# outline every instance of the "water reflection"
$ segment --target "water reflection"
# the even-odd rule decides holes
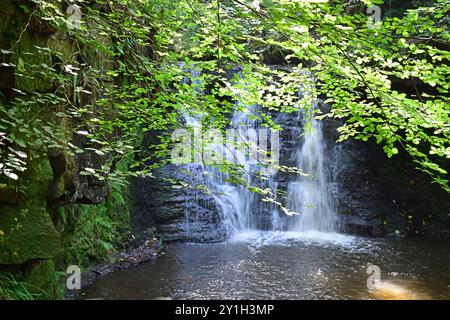
[[[369,292],[370,297],[374,299],[381,300],[428,300],[432,297],[427,293],[422,291],[425,286],[424,284],[418,281],[406,280],[397,280],[390,281],[382,281],[377,285],[375,289]]]
[[[100,280],[85,292],[85,298],[126,299],[150,299],[163,296],[178,299],[450,299],[450,254],[448,241],[429,241],[424,239],[410,240],[374,240],[352,237],[335,242],[330,235],[308,238],[301,234],[285,233],[269,232],[261,232],[225,243],[217,244],[176,244],[167,246],[164,255],[153,262],[141,265],[133,269],[112,274]],[[381,281],[375,291],[369,291],[367,285],[367,263],[373,263],[379,266],[381,271]]]

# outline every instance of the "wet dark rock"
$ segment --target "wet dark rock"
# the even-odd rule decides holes
[[[332,179],[335,185],[331,190],[337,200],[339,213],[342,226],[345,232],[360,234],[370,236],[395,235],[401,234],[408,235],[416,235],[439,236],[450,230],[450,220],[448,214],[450,210],[450,196],[438,186],[431,183],[430,178],[416,169],[408,155],[402,152],[389,160],[380,147],[372,141],[365,142],[349,139],[341,143],[334,143],[339,138],[336,130],[342,122],[326,118],[324,122],[324,132],[329,146],[328,150],[331,160]],[[433,229],[428,227],[429,222],[434,225]]]
[[[342,231],[348,234],[358,235],[362,236],[373,237],[382,237],[385,233],[383,226],[383,221],[381,217],[371,220],[367,220],[363,218],[355,216],[341,215],[339,221],[342,227]]]
[[[410,235],[445,235],[450,228],[450,197],[436,185],[432,185],[429,178],[415,169],[407,155],[400,154],[388,160],[381,147],[373,141],[364,142],[351,139],[338,143],[339,134],[337,128],[343,124],[343,120],[325,118],[322,122],[326,144],[327,165],[330,170],[330,182],[327,190],[335,200],[341,231],[348,233],[374,237],[403,234]],[[206,182],[201,167],[191,166],[192,176],[182,173],[183,167],[168,166],[155,173],[154,179],[137,179],[132,183],[134,201],[133,216],[134,231],[140,240],[147,230],[153,228],[170,241],[220,241],[225,235],[220,222],[220,210],[214,198],[195,189],[195,186]],[[300,144],[302,135],[301,116],[297,113],[286,114],[272,113],[275,122],[282,126],[280,133],[281,144],[280,155],[280,166],[295,167],[294,155]],[[257,226],[262,229],[271,229],[270,213],[272,209],[266,205],[253,208],[257,221]],[[280,170],[274,178],[280,191],[286,191],[288,183],[295,178],[296,173]],[[172,184],[164,180],[169,178],[188,181],[194,188],[173,188]],[[318,107],[323,114],[327,113],[330,107],[320,102]],[[273,63],[277,62],[277,57],[273,56]],[[283,205],[285,200],[278,199]]]
[[[132,219],[133,230],[138,244],[153,229],[167,241],[187,241],[203,242],[223,238],[223,231],[220,221],[218,205],[212,195],[196,189],[199,185],[204,185],[206,180],[201,166],[191,165],[192,175],[185,173],[186,167],[173,165],[169,165],[154,172],[154,178],[137,178],[132,181],[133,210]],[[178,185],[173,181],[182,181],[189,184],[186,188]]]
[[[61,175],[63,174],[67,171],[73,169],[73,164],[72,166],[73,161],[69,156],[66,151],[59,148],[57,149],[50,149],[48,153],[49,161],[53,171],[54,175]]]
[[[85,204],[99,204],[103,202],[109,194],[108,184],[106,179],[101,180],[95,176],[89,175],[82,175],[79,173],[87,168],[96,169],[101,169],[102,164],[106,161],[105,157],[100,155],[93,151],[86,151],[82,154],[77,156],[75,160],[76,174],[74,183],[75,187],[75,193],[71,201],[74,203]],[[75,144],[83,148],[91,148],[95,149],[99,147],[90,141],[85,137],[77,134],[74,139]]]
[[[344,232],[368,236],[384,236],[383,219],[388,213],[395,210],[391,203],[386,203],[383,193],[383,187],[378,178],[372,166],[373,162],[368,144],[353,140],[347,140],[341,143],[335,143],[339,137],[336,129],[340,126],[340,122],[332,119],[327,119],[323,121],[324,134],[327,141],[333,185],[330,192],[332,192],[337,204],[337,211],[340,217],[341,228]]]
[[[376,165],[374,169],[383,184],[383,188],[386,203],[390,203],[396,209],[386,215],[386,228],[389,233],[399,232],[406,235],[414,236],[419,235],[437,237],[450,233],[450,195],[436,184],[431,183],[430,177],[416,169],[409,156],[402,150],[393,158],[389,159],[382,154],[381,150],[374,149],[373,158]],[[443,166],[448,171],[450,168]]]

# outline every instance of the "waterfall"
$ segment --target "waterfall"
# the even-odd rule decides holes
[[[215,196],[216,201],[220,204],[222,209],[223,221],[230,232],[230,234],[246,230],[256,229],[256,222],[254,209],[255,203],[255,194],[242,185],[235,185],[223,182],[228,178],[228,174],[222,174],[220,179],[214,181],[216,189],[220,190],[219,194]],[[243,169],[245,181],[250,186],[252,175],[251,173],[254,168],[246,154],[245,148],[235,148],[232,152]],[[250,120],[244,112],[236,111],[231,120],[231,125],[236,128],[246,128],[251,129],[256,127],[256,122]],[[239,142],[246,142],[245,130],[240,130],[236,140]]]
[[[333,232],[337,230],[337,223],[335,205],[328,189],[328,185],[330,180],[326,153],[326,149],[321,122],[315,119],[316,103],[314,103],[312,108],[302,113],[299,119],[300,124],[303,128],[303,142],[297,149],[294,155],[294,160],[296,167],[301,169],[307,176],[300,175],[293,181],[289,182],[287,190],[288,198],[288,206],[291,210],[300,214],[300,216],[293,219],[289,226],[289,230],[305,232],[310,231]]]
[[[313,107],[306,111],[299,112],[297,126],[303,128],[303,138],[292,155],[295,166],[309,175],[305,176],[299,175],[287,183],[287,201],[286,205],[289,210],[299,213],[299,216],[287,217],[271,203],[262,203],[258,195],[248,190],[245,185],[237,185],[227,181],[230,176],[212,166],[201,163],[188,164],[187,169],[194,175],[203,175],[204,183],[211,192],[214,199],[220,210],[221,223],[228,237],[250,230],[265,229],[304,232],[310,231],[331,232],[336,232],[336,214],[333,200],[328,191],[329,176],[325,146],[321,123],[314,118],[315,102]],[[239,133],[236,138],[238,142],[248,142],[248,134],[254,133],[260,124],[248,114],[257,110],[258,106],[242,106],[238,100],[235,104],[235,111],[231,118],[231,127],[238,128]],[[233,148],[232,152],[244,172],[243,177],[247,185],[252,185],[254,173],[261,169],[258,165],[250,161],[246,148]],[[189,74],[184,81],[193,85],[195,90],[199,94],[203,94],[201,88],[200,72],[190,68]],[[202,115],[193,115],[184,114],[186,125],[200,130]],[[276,190],[278,183],[274,174],[268,174],[266,178],[266,187],[272,190]],[[210,144],[209,148],[221,154],[226,153],[225,146],[221,141]],[[185,219],[187,224],[186,229],[189,230],[189,221],[196,220],[192,213],[187,210]],[[261,223],[265,214],[268,222]]]
[[[211,166],[206,165],[203,163],[188,164],[187,169],[192,173],[198,174],[201,170],[205,180],[204,182],[207,187],[212,193],[214,199],[220,208],[221,222],[225,228],[227,235],[233,235],[240,231],[251,230],[257,228],[256,221],[257,223],[255,208],[255,197],[254,193],[248,190],[245,185],[238,185],[228,182],[229,174],[223,172]],[[237,143],[248,143],[247,130],[251,130],[257,127],[257,121],[249,118],[247,112],[239,111],[240,103],[239,101],[235,103],[236,109],[231,121],[231,126],[239,130],[236,138]],[[256,169],[249,159],[246,148],[232,148],[233,156],[237,159],[237,163],[243,168],[243,174],[246,184],[250,185],[252,178],[252,171]],[[196,92],[202,94],[201,88],[200,71],[193,69],[189,69],[190,77],[185,77],[184,82],[193,84]],[[185,113],[184,118],[186,125],[200,131],[201,125],[201,115],[196,117]],[[209,144],[209,149],[220,154],[224,154],[230,151],[222,142]],[[186,229],[189,229],[188,223],[192,219],[190,212],[185,212]]]

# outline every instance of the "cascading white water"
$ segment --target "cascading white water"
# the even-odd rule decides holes
[[[214,199],[220,208],[222,219],[221,219],[228,235],[233,235],[240,231],[256,229],[256,224],[254,208],[255,194],[242,185],[237,185],[227,182],[229,175],[214,168],[201,163],[188,165],[188,169],[194,173],[200,166],[205,177],[205,184],[212,193]],[[238,163],[243,168],[244,172],[243,176],[247,184],[251,184],[253,166],[249,158],[246,154],[246,148],[233,148],[232,152]],[[257,127],[257,122],[250,119],[246,113],[238,110],[239,102],[236,102],[236,110],[231,120],[232,127],[238,129],[251,129]],[[201,93],[201,88],[200,72],[194,69],[189,69],[190,77],[186,77],[184,81],[186,82],[190,81],[196,91]],[[186,124],[199,130],[201,126],[201,116],[196,117],[186,114],[184,116]],[[218,142],[209,144],[208,148],[212,151],[218,154],[225,154],[227,147],[222,143]],[[237,131],[240,133],[235,137],[238,144],[247,143],[246,130]],[[189,221],[188,216],[185,221]]]
[[[223,182],[228,178],[228,174],[221,174],[220,179],[215,180],[215,188],[222,192],[215,197],[216,201],[220,203],[223,212],[223,221],[232,234],[244,230],[256,229],[256,224],[254,208],[255,195],[243,185],[234,185]],[[243,175],[248,185],[251,185],[251,174],[253,167],[251,163],[250,158],[246,156],[246,148],[234,148],[232,151],[237,160],[239,165],[243,167],[244,173]],[[236,110],[231,120],[231,126],[234,128],[246,128],[250,129],[255,128],[257,124],[255,120],[250,120],[247,114],[237,110],[239,105],[236,105]],[[245,135],[245,130],[241,130],[236,139],[238,143],[243,143],[248,141]],[[219,148],[225,148],[221,144]]]
[[[265,212],[273,211],[271,224],[268,228],[272,230],[282,230],[302,232],[312,231],[329,232],[337,232],[334,203],[327,189],[329,180],[325,152],[325,144],[322,131],[321,123],[314,118],[315,105],[307,113],[299,112],[298,126],[311,129],[304,130],[303,141],[293,155],[296,167],[309,175],[307,176],[300,176],[295,180],[288,183],[287,190],[288,201],[287,206],[291,211],[298,212],[299,216],[285,218],[283,213],[278,212],[274,206]],[[263,214],[257,196],[242,185],[237,185],[227,182],[229,175],[207,165],[202,163],[188,165],[188,169],[194,173],[202,172],[205,178],[205,184],[212,193],[215,202],[219,205],[222,223],[228,236],[235,236],[242,232],[258,229],[258,215]],[[231,120],[232,128],[255,129],[258,125],[257,121],[250,118],[248,114],[255,106],[244,108],[236,101],[236,110]],[[232,153],[244,170],[243,177],[247,184],[251,185],[253,173],[259,169],[248,157],[246,148],[235,148]],[[197,92],[201,93],[201,73],[191,68],[190,76],[185,79],[193,84]],[[187,125],[200,129],[201,123],[201,116],[192,116],[185,113],[185,121]],[[218,142],[210,144],[209,148],[220,154],[224,154],[227,147],[222,143]],[[277,182],[273,175],[267,177],[268,188],[275,190],[277,186]],[[236,138],[238,142],[248,142],[244,129]],[[247,112],[239,111],[246,108]],[[310,121],[308,126],[306,121]]]
[[[314,105],[308,112],[307,116],[303,115],[299,121],[304,129],[303,138],[303,142],[294,155],[295,163],[307,176],[298,176],[298,178],[288,184],[288,206],[291,210],[300,214],[300,216],[293,219],[289,226],[289,230],[305,232],[310,231],[333,232],[337,231],[335,205],[333,200],[327,187],[330,179],[325,154],[325,145],[321,123],[315,119],[314,113],[317,106]]]

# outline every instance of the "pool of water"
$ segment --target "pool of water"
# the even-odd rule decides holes
[[[303,232],[250,231],[244,232],[224,243],[204,244],[184,243],[167,245],[159,258],[131,269],[111,274],[101,279],[82,293],[82,299],[154,299],[160,297],[169,297],[173,299],[450,299],[450,240],[412,239],[371,239],[331,233]],[[368,287],[368,275],[367,270],[369,263],[379,267],[381,281],[375,281],[375,286]]]

